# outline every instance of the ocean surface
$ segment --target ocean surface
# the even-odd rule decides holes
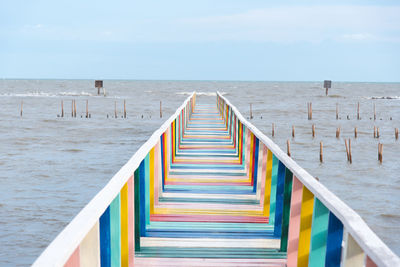
[[[394,128],[400,128],[400,83],[358,83],[334,82],[327,98],[321,82],[240,82],[188,81],[104,81],[106,96],[98,96],[92,80],[0,80],[0,266],[29,266],[56,236],[129,159],[135,152],[168,117],[175,111],[192,91],[197,90],[200,101],[215,102],[215,91],[220,91],[240,110],[245,117],[249,117],[249,106],[251,102],[254,118],[250,121],[286,151],[286,140],[291,141],[291,154],[295,161],[313,175],[318,177],[322,183],[362,216],[367,223],[396,254],[400,255],[400,140],[395,141]],[[353,163],[347,163],[344,138],[351,138]],[[383,143],[383,163],[379,164],[377,157],[378,142]],[[319,141],[324,143],[324,164],[319,162]],[[76,100],[77,118],[71,118],[71,100]],[[313,120],[307,120],[307,102],[312,102]],[[373,138],[373,126],[379,127],[380,139]],[[122,119],[124,99],[126,101],[127,119]],[[312,124],[316,125],[316,137],[312,139],[311,130]],[[163,118],[158,117],[160,101],[162,101]],[[341,127],[340,139],[335,138],[336,127]],[[275,137],[271,137],[271,123],[275,123]],[[373,121],[373,107],[376,103],[377,120]],[[359,101],[361,120],[357,120],[357,105]],[[63,101],[65,116],[61,119],[61,101]],[[336,104],[338,104],[340,120],[336,120]],[[85,118],[87,99],[90,118]],[[354,127],[358,127],[358,138],[354,139]],[[118,118],[113,118],[116,105]],[[295,137],[290,136],[295,125]],[[23,113],[21,118],[21,102],[23,102]]]

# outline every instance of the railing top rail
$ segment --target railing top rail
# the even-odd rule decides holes
[[[137,169],[140,163],[157,143],[160,137],[168,128],[175,119],[185,107],[195,93],[194,91],[167,121],[158,129],[154,132],[147,142],[142,145],[139,149],[130,159],[112,178],[105,186],[78,214],[50,244],[35,261],[32,265],[37,267],[50,266],[62,266],[73,252],[103,213],[108,206],[118,194],[124,185],[132,175],[134,170]]]
[[[386,267],[400,266],[400,260],[398,256],[392,252],[382,240],[374,233],[360,216],[340,199],[319,182],[285,153],[276,144],[242,116],[238,109],[227,99],[218,92],[217,95],[223,99],[226,104],[230,106],[237,117],[246,127],[252,131],[254,135],[266,145],[271,151],[302,183],[305,186],[331,211],[339,218],[344,225],[346,229],[356,241],[367,255],[379,266],[388,266]]]

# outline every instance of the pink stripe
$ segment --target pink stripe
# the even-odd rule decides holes
[[[214,164],[223,165],[242,165],[238,162],[220,162],[217,160],[213,161],[215,162],[201,161],[195,161],[197,162],[189,161],[185,161],[180,159],[179,161],[176,161],[176,163],[183,164],[191,164],[195,163],[195,164],[212,165],[216,165]],[[178,154],[179,156],[179,153]]]
[[[66,263],[65,263],[64,267],[79,267],[80,265],[80,260],[79,245],[72,254]]]
[[[136,266],[174,266],[183,266],[188,267],[197,266],[195,267],[204,266],[221,266],[219,267],[228,266],[248,266],[281,267],[285,267],[286,259],[228,259],[224,258],[220,259],[204,258],[159,258],[141,257],[137,257],[135,261]]]
[[[288,238],[287,266],[289,267],[293,266],[297,266],[299,236],[300,228],[301,207],[302,195],[303,184],[294,176],[293,179],[293,184],[290,213],[290,220]]]
[[[249,182],[206,182],[203,183],[199,182],[167,182],[166,185],[220,185],[218,186],[233,185],[249,186],[252,184]]]
[[[236,222],[257,223],[268,223],[268,217],[259,217],[241,216],[237,216],[215,215],[162,215],[158,214],[156,215],[151,215],[150,218],[151,221],[157,221],[180,222]]]
[[[158,142],[155,147],[154,156],[154,169],[155,167],[154,174],[154,206],[157,206],[159,203],[159,186],[158,188],[159,182],[159,177],[160,167],[159,165],[161,152],[160,151],[160,147],[161,143],[159,142]]]
[[[249,168],[250,160],[250,140],[251,142],[250,136],[250,132],[246,127],[245,129],[246,133],[245,138],[246,145],[245,150],[246,148],[245,152],[246,162],[245,161],[246,171],[246,176],[249,177],[249,172],[250,172]]]
[[[367,256],[366,259],[366,266],[364,267],[377,267],[377,265],[370,259],[371,258]]]
[[[133,186],[133,175],[128,181],[127,183],[128,187],[128,241],[129,261],[129,266],[133,266],[134,258],[134,209],[133,211],[134,207]]]
[[[262,179],[261,182],[261,187],[260,202],[260,206],[263,207],[264,205],[265,191],[266,179],[266,175],[267,157],[268,151],[267,147],[260,142],[260,146],[261,145],[263,150],[262,159],[262,176],[260,177],[258,177],[258,179]]]

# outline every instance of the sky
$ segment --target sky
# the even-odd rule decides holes
[[[314,1],[298,0],[275,1],[265,0],[149,0],[143,1],[107,0],[0,0],[0,78],[65,79],[122,79],[167,80],[225,80],[268,81],[318,81],[329,79],[336,81],[400,82],[400,2],[392,0],[335,0]]]

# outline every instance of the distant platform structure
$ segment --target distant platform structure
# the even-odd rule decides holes
[[[324,87],[326,90],[326,97],[328,94],[328,89],[331,88],[332,81],[330,80],[324,80]]]

